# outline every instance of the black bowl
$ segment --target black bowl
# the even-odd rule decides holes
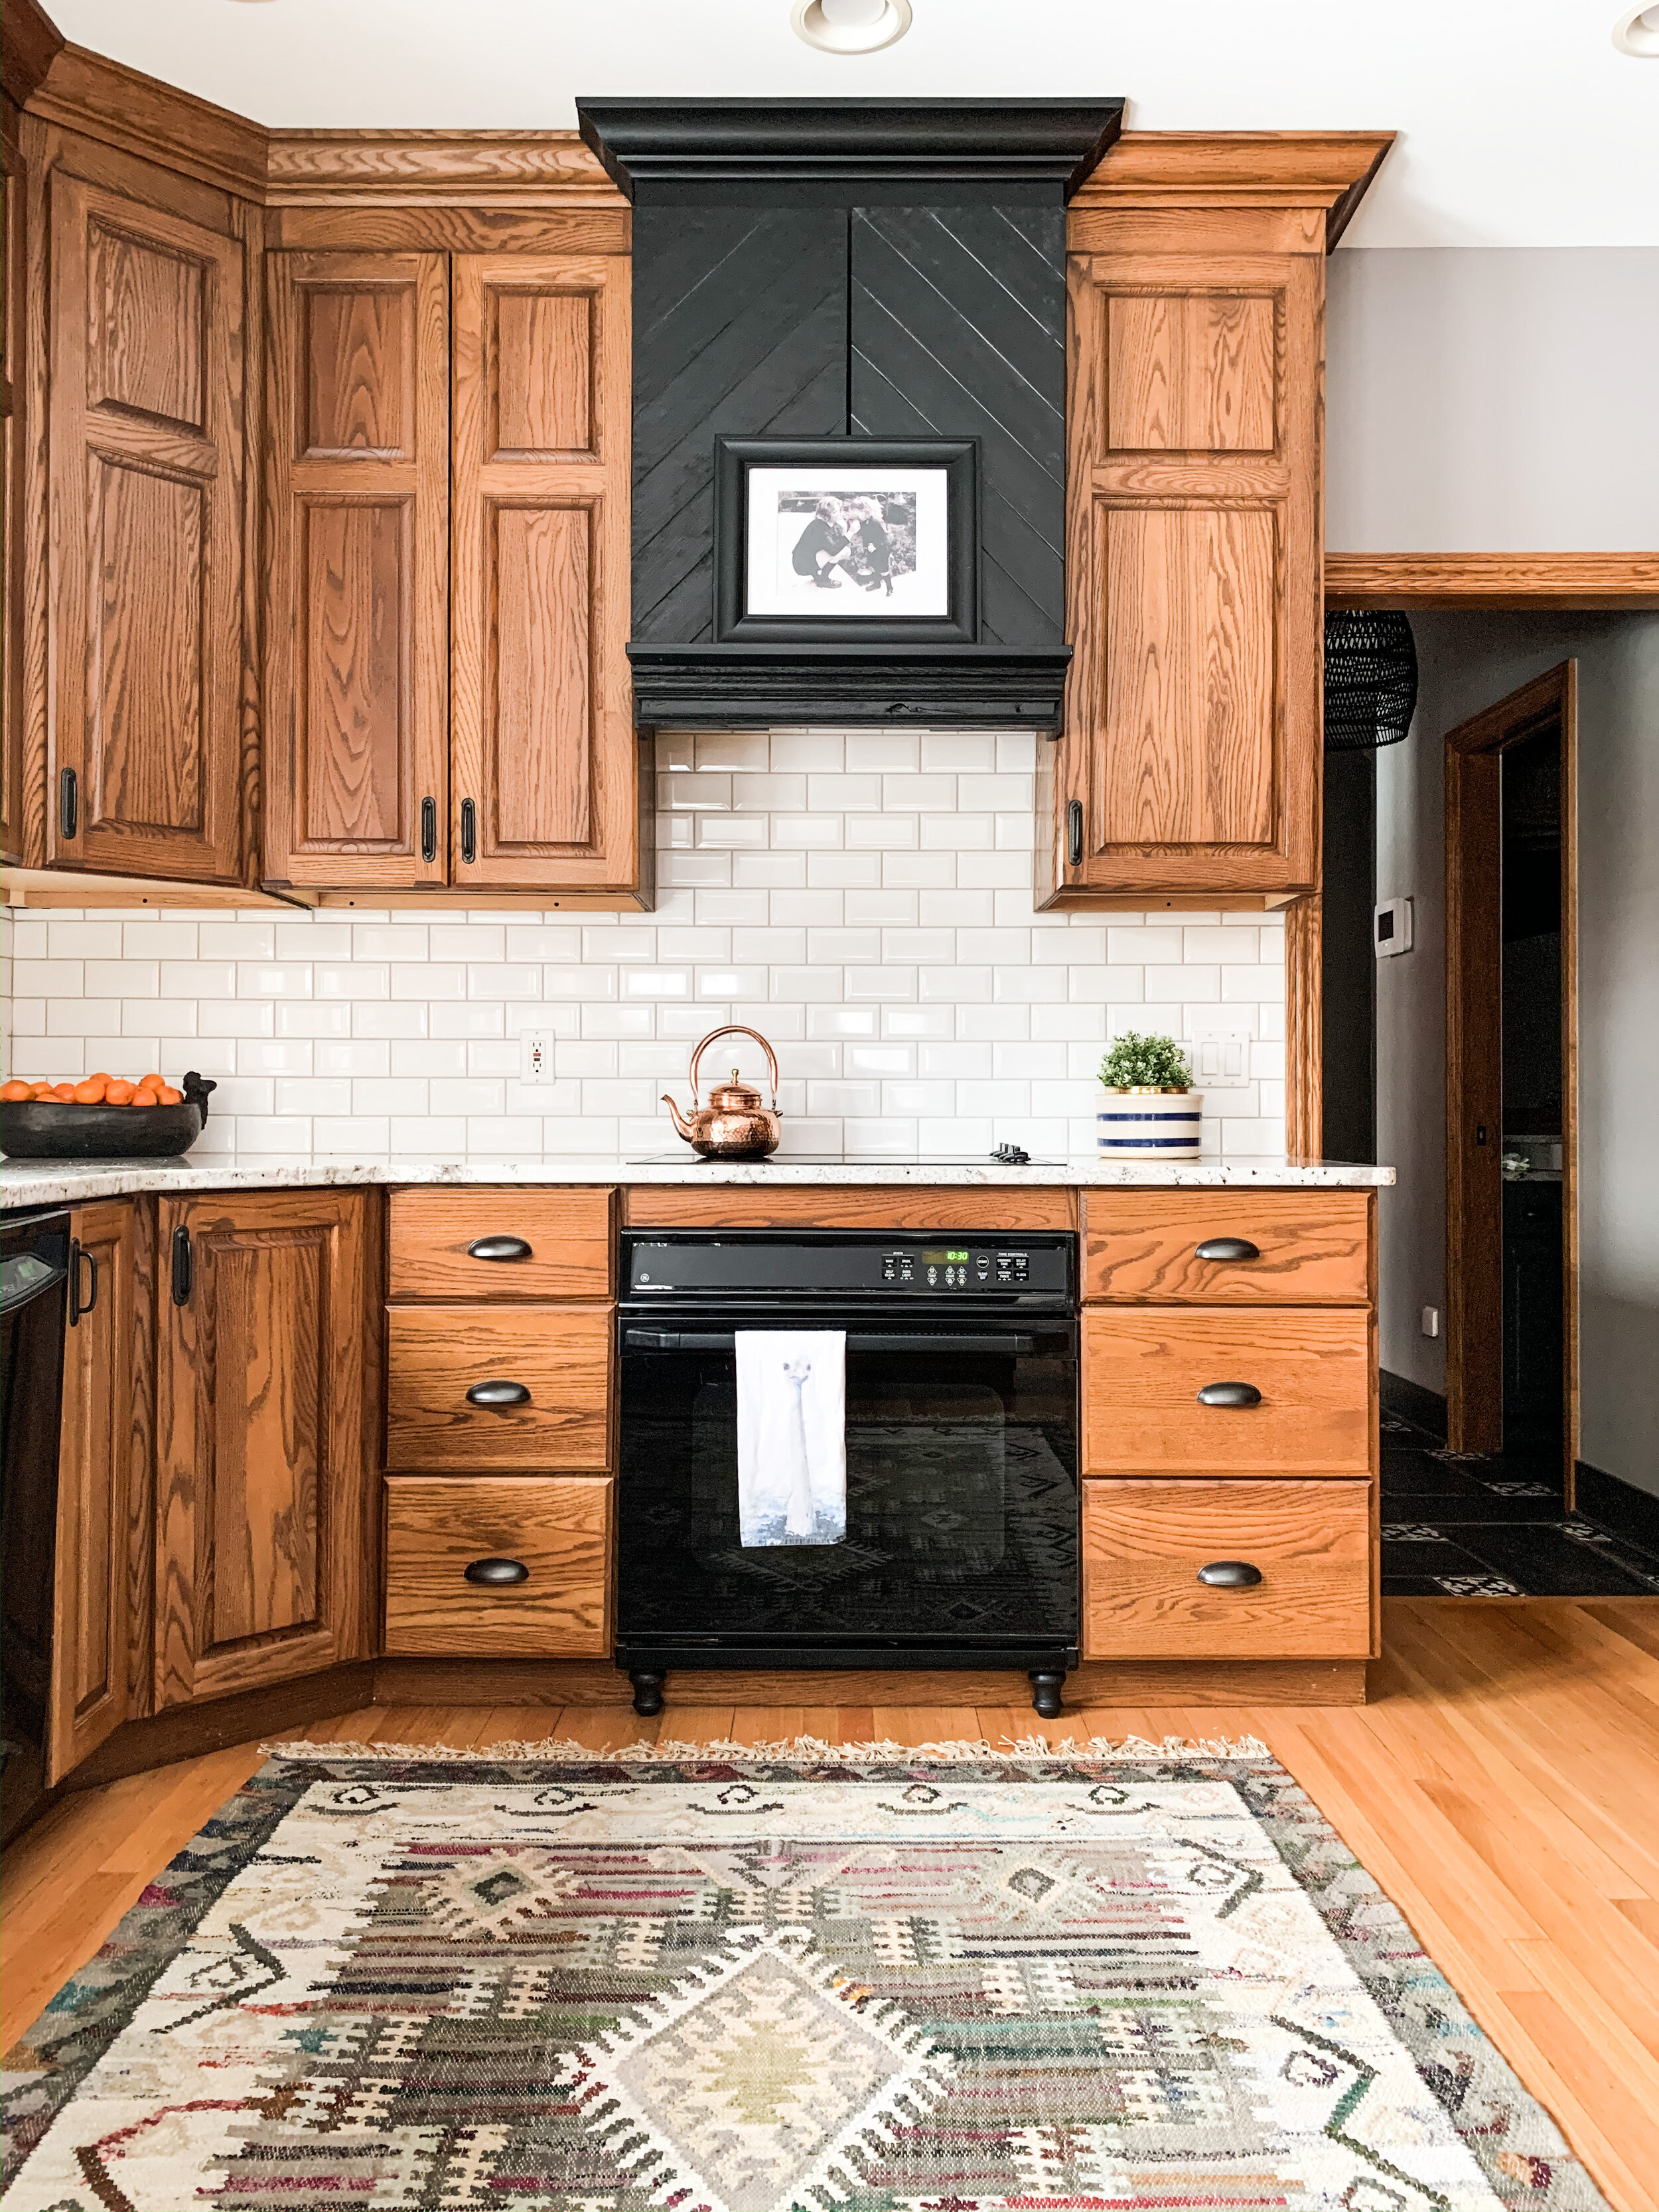
[[[0,1101],[0,1152],[10,1158],[86,1162],[176,1157],[185,1152],[199,1136],[207,1115],[207,1093],[217,1085],[192,1071],[184,1078],[185,1099],[178,1104],[145,1107],[70,1104],[55,1101]]]

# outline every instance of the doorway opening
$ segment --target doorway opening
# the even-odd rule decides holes
[[[1454,729],[1446,737],[1447,1432],[1452,1452],[1503,1454],[1558,1472],[1565,1505],[1572,1507],[1577,1436],[1576,664],[1567,660]]]

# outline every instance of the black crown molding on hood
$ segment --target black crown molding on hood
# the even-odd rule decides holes
[[[751,728],[815,722],[1059,728],[1069,648],[1064,639],[1066,204],[1119,136],[1123,101],[640,100],[579,101],[580,132],[635,206],[631,661],[638,727]],[[854,642],[716,641],[714,560],[717,440],[977,441],[981,517],[976,642]]]

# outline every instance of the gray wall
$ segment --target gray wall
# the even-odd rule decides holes
[[[1328,263],[1327,544],[1340,551],[1646,550],[1659,546],[1659,409],[1656,409],[1656,364],[1659,364],[1659,248],[1340,250]]]
[[[1396,1164],[1400,1180],[1380,1200],[1382,1364],[1437,1392],[1445,1389],[1443,1341],[1421,1336],[1419,1308],[1444,1305],[1444,959],[1443,737],[1452,726],[1569,656],[1579,659],[1579,866],[1582,1457],[1604,1470],[1659,1495],[1659,616],[1426,615],[1414,618],[1422,675],[1419,709],[1409,740],[1378,754],[1377,897],[1413,896],[1414,951],[1378,965],[1377,1158]]]

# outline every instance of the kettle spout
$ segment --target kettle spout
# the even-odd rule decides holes
[[[667,1106],[677,1133],[684,1140],[690,1141],[693,1135],[692,1127],[686,1120],[671,1096],[663,1093],[661,1102]]]

